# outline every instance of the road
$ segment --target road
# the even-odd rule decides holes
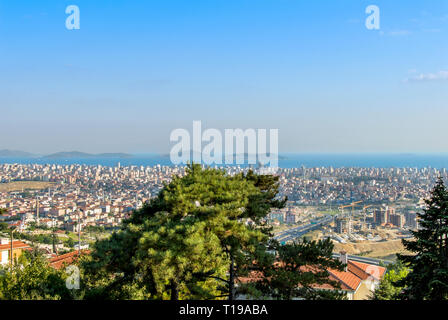
[[[282,243],[285,243],[301,237],[307,233],[311,231],[319,228],[326,224],[330,223],[333,219],[333,216],[328,215],[323,218],[311,221],[311,223],[286,230],[276,235],[274,238],[275,239]]]
[[[385,265],[391,264],[394,262],[387,260],[379,259],[364,257],[352,255],[348,255],[348,259],[351,260],[355,261],[369,264],[378,265],[381,263],[382,263]],[[341,254],[337,253],[333,253],[333,257],[335,258],[339,258]]]

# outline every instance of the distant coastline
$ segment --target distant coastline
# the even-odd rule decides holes
[[[398,154],[376,153],[355,154],[353,153],[340,154],[318,153],[313,154],[283,153],[279,155],[278,164],[280,168],[299,168],[303,166],[308,168],[327,167],[339,168],[344,167],[381,168],[425,168],[448,169],[448,153],[417,154],[403,153]],[[37,164],[53,164],[66,165],[70,164],[89,165],[98,165],[114,167],[120,163],[121,166],[173,166],[169,157],[164,154],[135,154],[109,153],[96,155],[92,154],[78,153],[58,153],[46,157],[40,156],[34,157],[11,157],[0,156],[0,163]],[[224,167],[227,165],[216,165],[219,167]],[[249,165],[243,164],[242,168]]]
[[[25,158],[40,159],[38,158],[45,159],[74,159],[72,158],[80,159],[84,159],[95,158],[99,159],[108,158],[132,158],[134,155],[123,153],[108,153],[92,154],[78,151],[62,152],[53,153],[48,155],[41,155],[33,154],[28,152],[13,150],[3,149],[5,150],[0,150],[0,158]]]
[[[60,152],[44,156],[41,158],[48,159],[71,159],[75,158],[80,159],[96,158],[100,159],[107,158],[132,158],[133,156],[129,154],[123,153],[109,153],[93,154],[80,152],[76,151],[71,151],[73,152]]]

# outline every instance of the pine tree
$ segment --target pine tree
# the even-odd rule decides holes
[[[188,299],[235,298],[235,285],[240,275],[247,271],[247,267],[253,260],[252,255],[267,243],[270,235],[270,229],[263,219],[269,212],[272,207],[282,207],[285,201],[276,199],[278,191],[278,178],[269,176],[258,176],[252,173],[229,176],[223,170],[205,169],[198,165],[189,165],[185,177],[176,177],[159,192],[158,196],[132,215],[123,225],[122,229],[107,239],[99,241],[90,257],[83,262],[84,275],[86,286],[90,289],[87,295],[115,299],[125,298],[132,299],[138,297],[146,299]]]
[[[272,253],[264,254],[262,259],[258,259],[258,267],[253,274],[258,280],[248,284],[245,289],[249,293],[259,298],[264,298],[268,297],[273,299],[288,300],[297,298],[309,300],[326,300],[345,299],[345,294],[340,290],[340,285],[337,281],[331,280],[329,270],[330,269],[342,271],[344,266],[340,261],[332,257],[334,246],[330,239],[315,241],[310,241],[304,238],[290,244],[282,245],[275,241],[272,242]],[[333,287],[334,290],[325,290],[321,288],[326,287]]]
[[[422,213],[418,213],[419,221],[419,229],[412,232],[415,239],[411,241],[403,240],[403,244],[407,250],[416,254],[414,255],[398,255],[400,261],[412,270],[402,281],[399,281],[397,285],[404,287],[401,296],[403,299],[428,300],[440,300],[448,298],[448,192],[442,179],[440,178],[432,191],[430,199],[425,201],[427,206]]]

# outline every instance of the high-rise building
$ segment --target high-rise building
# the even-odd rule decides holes
[[[288,224],[293,224],[297,223],[299,217],[298,214],[294,213],[295,212],[290,212],[288,211],[285,215],[285,222]]]
[[[379,208],[381,209],[375,211],[373,217],[374,215],[374,223],[377,225],[383,225],[389,223],[393,224],[391,220],[391,216],[396,214],[395,208],[387,207],[383,208]]]
[[[389,223],[390,223],[395,226],[401,228],[403,228],[405,223],[405,218],[403,215],[399,214],[392,214],[390,215],[389,216]]]
[[[387,223],[388,222],[388,218],[387,213],[388,211],[382,208],[378,210],[375,210],[374,213],[374,223],[377,225],[382,225]]]
[[[417,215],[414,211],[410,211],[405,213],[405,225],[410,228],[413,229],[417,229],[418,227],[418,222]]]
[[[395,215],[396,213],[395,208],[386,207],[385,212],[386,210],[386,221],[387,223],[391,223],[390,218],[391,215]]]
[[[335,222],[336,222],[336,232],[339,233],[351,233],[351,220],[348,218],[337,218]]]

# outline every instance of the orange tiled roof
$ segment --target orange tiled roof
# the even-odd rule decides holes
[[[20,248],[23,249],[31,247],[27,244],[23,242],[19,241],[13,241],[13,249],[18,249]],[[9,244],[4,244],[0,245],[0,251],[10,250],[11,246],[11,243],[7,243]]]
[[[332,277],[333,278],[341,284],[342,289],[346,290],[355,291],[356,291],[359,286],[361,283],[362,279],[357,276],[349,271],[342,271],[330,269],[329,272]]]
[[[348,266],[348,270],[353,273],[355,274],[363,280],[364,280],[371,276],[375,278],[376,280],[380,280],[386,272],[386,268],[380,266],[372,265],[360,262],[349,260]]]
[[[71,264],[78,259],[78,251],[74,251],[65,254],[53,257],[49,259],[50,265],[51,266],[56,269],[60,269],[65,265],[69,265]],[[82,252],[81,250],[81,254],[86,254],[91,252],[87,250],[83,250]]]

